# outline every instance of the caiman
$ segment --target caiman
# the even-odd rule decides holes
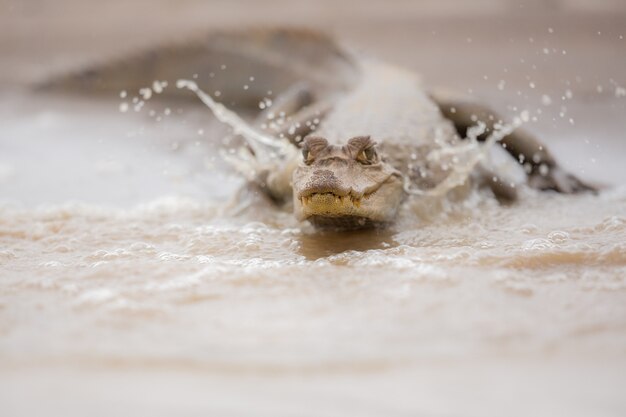
[[[260,189],[278,205],[288,206],[292,203],[296,217],[320,227],[359,228],[393,223],[403,201],[410,195],[426,198],[444,195],[451,189],[472,182],[487,185],[500,201],[514,201],[517,195],[516,186],[489,168],[484,155],[485,142],[496,142],[524,167],[529,187],[566,193],[589,191],[594,189],[561,169],[546,147],[530,134],[515,125],[506,124],[496,112],[469,99],[426,89],[417,73],[367,57],[323,34],[307,30],[279,29],[213,33],[202,40],[163,47],[94,67],[54,80],[49,86],[59,89],[113,92],[138,90],[151,85],[153,80],[168,81],[170,85],[162,95],[193,97],[187,89],[173,88],[178,79],[194,79],[177,84],[195,91],[220,119],[234,125],[235,133],[246,139],[246,146],[229,159]],[[228,108],[235,109],[242,114],[256,108],[255,120],[249,126]]]

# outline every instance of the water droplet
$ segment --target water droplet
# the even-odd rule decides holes
[[[149,100],[152,96],[152,90],[149,88],[143,88],[139,90],[139,94],[141,95],[144,100]]]
[[[530,115],[528,110],[525,110],[521,112],[520,117],[523,122],[528,122],[530,118]]]

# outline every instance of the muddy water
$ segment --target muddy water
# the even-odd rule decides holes
[[[22,97],[7,113],[6,133],[15,140],[2,142],[4,202],[0,209],[0,346],[4,403],[11,415],[38,414],[43,408],[56,415],[82,414],[98,403],[108,412],[121,405],[137,414],[156,415],[181,408],[195,412],[225,412],[276,415],[337,415],[362,407],[363,415],[494,415],[503,410],[519,416],[537,409],[534,404],[562,415],[585,415],[600,402],[609,416],[624,410],[622,391],[626,349],[626,190],[618,184],[595,196],[564,196],[526,191],[519,204],[503,207],[482,191],[442,212],[416,197],[405,205],[397,223],[386,230],[345,233],[319,232],[244,191],[240,200],[231,199],[243,181],[214,154],[223,129],[198,108],[159,109],[160,121],[145,113],[119,114],[116,102],[102,103],[39,97],[37,103]],[[502,400],[486,401],[497,389],[521,393],[514,412]],[[242,395],[252,399],[250,404],[239,402]],[[33,394],[37,404],[22,400]],[[301,408],[314,403],[309,414]]]
[[[403,220],[402,230],[346,234],[318,233],[281,217],[264,222],[220,216],[221,207],[192,200],[166,200],[123,211],[71,204],[40,209],[2,209],[2,216],[3,348],[4,358],[18,361],[34,359],[69,360],[76,356],[90,361],[189,361],[218,366],[287,368],[331,365],[360,366],[382,363],[397,367],[426,355],[442,354],[458,356],[504,352],[620,352],[624,345],[626,270],[624,195],[623,191],[596,198],[550,198],[546,201],[529,201],[505,210],[493,204],[480,205],[462,218],[431,223]]]

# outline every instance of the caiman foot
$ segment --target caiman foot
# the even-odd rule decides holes
[[[533,188],[545,191],[551,190],[561,193],[570,194],[586,192],[591,192],[596,193],[598,189],[583,182],[575,176],[566,172],[557,166],[551,168],[545,172],[540,172],[540,170],[535,170],[528,175],[528,184]]]

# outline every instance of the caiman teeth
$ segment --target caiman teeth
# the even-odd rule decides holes
[[[356,207],[360,207],[362,198],[361,197],[357,197],[351,194],[346,195],[342,196],[329,192],[327,193],[315,193],[305,196],[300,197],[300,200],[303,206],[310,204],[315,196],[324,196],[333,197],[336,204],[344,205],[349,202]],[[370,197],[367,195],[362,196],[365,198]]]

